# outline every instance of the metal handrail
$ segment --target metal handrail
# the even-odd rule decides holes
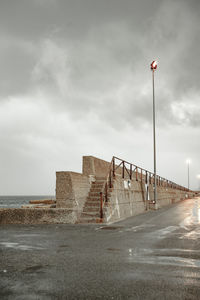
[[[135,172],[136,177],[136,181],[138,181],[138,173],[140,173],[140,178],[144,179],[143,178],[144,175],[145,177],[145,182],[147,183],[149,177],[150,184],[152,179],[157,181],[158,185],[161,186],[169,187],[186,191],[191,191],[191,190],[175,183],[165,178],[158,175],[154,178],[154,174],[151,172],[134,164],[130,163],[115,156],[113,156],[113,165],[115,168],[115,162],[116,160],[120,161],[120,164],[114,169],[117,170],[118,168],[118,167],[122,165],[123,170],[122,171],[122,178],[124,178],[125,172],[125,170],[128,175],[129,179],[132,179],[132,173]],[[129,169],[130,171],[127,170],[126,164],[130,165],[129,166]],[[115,171],[113,172],[115,175]],[[133,169],[134,167],[134,171]]]
[[[110,165],[108,174],[107,175],[106,179],[103,185],[102,189],[100,193],[100,218],[103,219],[103,208],[106,201],[107,203],[108,197],[108,185],[110,189],[112,186],[112,176],[113,158],[112,159]]]
[[[100,216],[102,220],[103,218],[103,209],[104,205],[108,200],[108,189],[113,187],[113,180],[117,174],[116,170],[121,169],[121,174],[123,179],[124,178],[126,173],[131,181],[133,178],[134,173],[136,182],[140,176],[140,181],[143,181],[143,177],[144,178],[146,185],[147,183],[151,184],[155,182],[155,180],[157,181],[157,185],[159,186],[172,188],[188,192],[192,190],[187,188],[158,175],[154,176],[154,173],[151,172],[134,164],[130,163],[115,156],[113,156],[110,164],[109,171],[101,191],[100,194],[100,199],[101,203],[100,208]],[[116,166],[116,161],[120,161],[121,162],[117,165]],[[126,164],[130,166],[127,168]]]

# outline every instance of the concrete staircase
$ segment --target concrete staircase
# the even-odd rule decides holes
[[[102,190],[104,183],[106,179],[103,177],[97,177],[95,182],[92,183],[91,188],[84,206],[83,211],[79,219],[78,223],[99,223],[103,221],[100,218],[100,193]]]

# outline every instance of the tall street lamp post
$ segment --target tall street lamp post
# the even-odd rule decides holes
[[[155,208],[157,208],[157,187],[156,170],[156,140],[155,123],[155,95],[154,78],[154,73],[157,68],[157,61],[153,61],[151,64],[152,75],[153,93],[153,140],[154,158],[154,196]]]
[[[197,175],[198,183],[198,189],[200,192],[200,174]]]
[[[188,189],[189,191],[190,183],[190,168],[189,170],[190,164],[190,159],[188,159],[186,160],[187,166],[187,173],[188,177],[187,175],[188,179]]]

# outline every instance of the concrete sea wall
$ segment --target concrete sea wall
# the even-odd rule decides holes
[[[63,172],[56,172],[56,207],[59,208],[66,208],[71,209],[75,211],[82,211],[85,201],[90,189],[91,184],[90,179],[90,177],[79,173],[71,172],[67,172],[61,171]]]
[[[82,173],[87,176],[92,175],[98,177],[105,177],[109,174],[108,173],[110,166],[110,162],[105,161],[92,156],[83,156],[82,165]]]
[[[120,175],[116,175],[113,186],[108,202],[104,206],[103,210],[104,222],[113,222],[142,213],[150,209],[154,208],[154,204],[151,203],[154,199],[153,186],[151,183],[148,188],[144,181],[138,180],[137,182],[134,178],[133,180],[122,179]],[[195,197],[195,192],[188,192],[168,187],[157,186],[157,209],[180,201],[186,199],[190,198]]]
[[[49,224],[70,223],[75,223],[77,219],[76,213],[71,210],[67,209],[63,209],[49,208],[50,209],[36,208],[32,209],[26,208],[1,208],[0,211],[0,224]]]
[[[110,169],[110,163],[92,156],[83,156],[82,173],[64,171],[56,172],[56,208],[32,208],[0,209],[0,224],[40,224],[47,223],[51,224],[58,223],[76,223],[80,221],[81,214],[86,211],[86,217],[100,218],[100,197],[99,186],[102,186],[102,192],[104,192],[104,185],[98,182],[105,182]],[[115,173],[115,177],[113,177],[112,187],[108,192],[108,201],[104,203],[103,212],[103,222],[113,222],[148,211],[150,209],[155,208],[151,201],[154,199],[153,192],[153,186],[150,181],[146,185],[145,175],[141,173],[139,174],[133,171],[131,180],[123,172],[120,166]],[[157,204],[158,208],[178,202],[185,199],[194,197],[196,193],[182,190],[174,185],[174,188],[164,183],[157,186]]]

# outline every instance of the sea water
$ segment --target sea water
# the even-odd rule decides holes
[[[31,200],[50,199],[55,199],[55,196],[51,195],[33,195],[35,196],[28,195],[24,195],[20,196],[18,195],[16,196],[0,196],[0,208],[18,208],[22,206],[22,205],[26,205],[30,203],[28,202]]]

